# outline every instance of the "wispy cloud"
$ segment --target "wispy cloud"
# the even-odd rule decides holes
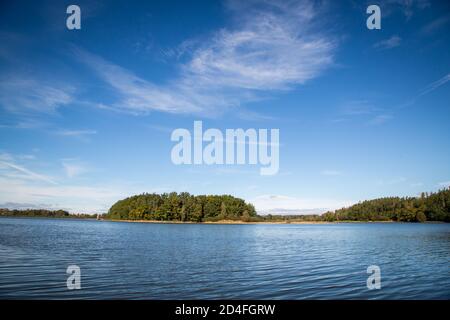
[[[38,181],[44,182],[52,184],[58,184],[54,180],[47,176],[42,174],[40,174],[28,169],[25,167],[16,163],[11,155],[7,154],[0,154],[0,171],[7,171],[7,175],[11,170],[15,173],[19,173],[21,177],[29,180]]]
[[[398,10],[405,16],[407,20],[411,19],[414,15],[416,13],[425,9],[430,8],[431,4],[429,0],[379,0],[379,3],[383,11],[383,16],[389,16],[394,12]],[[372,4],[371,0],[366,2]]]
[[[64,129],[66,130],[61,130],[57,131],[57,134],[64,136],[73,136],[77,137],[89,135],[93,135],[97,133],[97,131],[95,130],[68,130]]]
[[[420,91],[419,96],[419,97],[429,93],[437,89],[448,82],[449,80],[450,82],[450,73],[440,79],[430,84]]]
[[[321,175],[328,176],[341,176],[343,173],[341,171],[333,170],[324,170],[320,172]]]
[[[377,115],[369,121],[369,124],[372,125],[380,125],[385,123],[393,119],[393,116],[389,114],[381,114]]]
[[[347,102],[344,106],[340,108],[340,117],[333,120],[334,124],[335,123],[343,122],[355,118],[369,125],[381,125],[394,118],[391,114],[387,114],[385,110],[374,106],[367,100],[356,100]]]
[[[389,38],[381,41],[374,44],[373,47],[379,49],[390,49],[396,47],[398,47],[401,43],[401,39],[399,36],[395,35],[394,35]]]
[[[36,129],[46,127],[48,124],[46,122],[39,120],[31,118],[27,118],[19,121],[17,123],[9,124],[0,124],[0,128],[25,129]]]
[[[408,180],[404,177],[394,177],[396,178],[392,178],[385,180],[387,179],[380,179],[376,182],[380,185],[392,185],[401,184],[407,181]]]
[[[159,111],[174,113],[186,113],[200,111],[200,107],[195,104],[193,99],[189,99],[190,93],[175,87],[173,88],[159,87],[137,76],[131,72],[117,65],[112,64],[100,57],[80,49],[74,49],[75,53],[78,58],[96,72],[99,77],[113,88],[114,88],[119,96],[119,101],[109,107],[128,110],[131,112],[138,112]]]
[[[261,195],[249,200],[255,207],[260,214],[275,213],[281,214],[285,213],[294,214],[311,214],[313,213],[318,214],[348,206],[353,205],[354,201],[317,198],[318,199],[292,197],[284,195]]]
[[[83,163],[76,159],[63,159],[62,161],[62,165],[66,174],[68,178],[73,178],[82,174],[88,171],[88,167]]]
[[[261,99],[262,91],[270,92],[286,90],[316,77],[324,70],[332,65],[336,43],[323,33],[315,31],[314,27],[320,16],[316,15],[313,4],[308,1],[281,3],[270,4],[263,1],[262,6],[242,5],[231,3],[232,12],[239,17],[239,22],[234,28],[222,29],[213,34],[211,38],[196,44],[195,49],[190,45],[190,58],[180,66],[179,75],[166,85],[154,84],[131,72],[100,57],[79,48],[74,49],[75,55],[118,93],[120,99],[110,107],[137,112],[160,111],[174,113],[204,113],[209,114],[221,112],[246,102]]]
[[[203,85],[244,88],[261,90],[280,89],[296,83],[302,83],[317,76],[319,72],[332,63],[332,54],[335,44],[324,36],[310,30],[315,19],[319,19],[311,3],[304,1],[296,3],[289,3],[275,2],[271,5],[267,1],[264,9],[248,7],[240,8],[234,8],[242,24],[234,30],[221,30],[205,45],[195,51],[191,61],[185,67],[188,75],[187,82],[198,81]],[[309,30],[308,35],[304,30]]]
[[[153,130],[166,134],[170,134],[176,129],[172,127],[155,124],[150,124],[146,126]]]
[[[341,110],[341,114],[345,117],[334,119],[334,122],[341,122],[347,120],[351,116],[373,116],[368,122],[369,125],[380,125],[385,123],[393,119],[394,117],[392,113],[387,113],[382,109],[373,107],[368,101],[364,100],[357,100],[348,102]],[[422,97],[430,93],[447,84],[450,80],[450,73],[437,80],[431,83],[426,86],[421,90],[412,98],[408,101],[396,107],[398,108],[405,108],[413,105]]]
[[[55,111],[58,107],[66,105],[73,101],[72,93],[74,88],[70,87],[66,87],[58,85],[48,84],[41,81],[37,81],[25,76],[12,76],[10,77],[4,77],[0,78],[0,106],[11,112],[22,114],[32,112],[50,113]]]
[[[423,183],[421,182],[417,182],[413,183],[409,186],[414,187],[422,187],[423,185]]]
[[[345,105],[340,108],[340,113],[345,116],[353,116],[368,115],[378,110],[375,107],[366,100],[353,100],[346,103],[345,104]]]
[[[408,107],[413,105],[422,97],[434,91],[445,84],[450,81],[450,73],[449,73],[438,80],[433,82],[426,86],[421,90],[420,89],[419,93],[408,101],[400,105],[399,108],[403,108]]]
[[[239,118],[248,121],[268,121],[274,120],[278,119],[272,116],[271,116],[256,112],[248,110],[243,110],[245,109],[241,110],[235,115]]]
[[[450,22],[450,15],[446,15],[438,18],[434,20],[427,24],[421,29],[420,34],[426,36],[431,34],[443,27]]]

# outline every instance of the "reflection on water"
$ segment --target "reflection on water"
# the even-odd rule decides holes
[[[149,224],[72,220],[16,218],[0,218],[0,298],[112,299],[117,298],[142,299],[450,299],[450,224],[399,224],[395,223],[287,225],[245,225]],[[369,291],[366,286],[367,275],[366,268],[370,265],[378,265],[381,269],[382,289]],[[66,268],[70,265],[78,265],[81,269],[81,290],[68,290]]]

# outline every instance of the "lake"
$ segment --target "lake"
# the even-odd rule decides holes
[[[166,299],[450,299],[450,224],[362,223],[280,225],[156,224],[37,218],[0,218],[0,299],[23,299]],[[66,281],[69,276],[66,272],[68,265],[78,265],[81,271],[81,290],[67,290]],[[366,285],[368,268],[372,264],[381,268],[381,290],[369,290]]]

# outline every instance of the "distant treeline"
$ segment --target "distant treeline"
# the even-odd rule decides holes
[[[193,222],[211,222],[223,220],[237,220],[247,222],[315,222],[326,221],[330,222],[339,221],[388,221],[411,222],[438,221],[450,222],[450,188],[434,193],[422,193],[420,197],[389,197],[365,201],[346,208],[339,209],[333,212],[327,212],[321,215],[271,215],[261,216],[257,215],[254,206],[241,199],[228,195],[203,195],[195,196],[185,192],[181,193],[147,194],[136,195],[116,202],[107,213],[100,218],[124,220],[147,220]],[[20,210],[0,209],[0,216],[36,217],[73,218],[97,218],[95,214],[71,214],[63,210],[30,209]]]
[[[137,220],[183,221],[199,222],[206,221],[231,220],[254,221],[257,217],[255,209],[252,204],[247,204],[244,200],[228,195],[201,195],[195,196],[185,192],[180,193],[172,192],[173,193],[154,194],[156,193],[149,194],[145,193],[140,195],[133,196],[116,202],[110,209],[105,218],[110,219]]]
[[[389,197],[366,201],[354,205],[350,207],[337,210],[334,212],[327,212],[321,216],[324,221],[392,221],[413,222],[436,221],[441,221],[450,222],[450,188],[434,193],[422,193],[420,197],[406,197],[402,198],[396,197]]]
[[[35,209],[26,209],[18,210],[16,209],[12,210],[4,208],[0,208],[0,216],[19,217],[41,217],[64,218],[95,218],[98,216],[94,214],[71,214],[64,210],[57,210]]]

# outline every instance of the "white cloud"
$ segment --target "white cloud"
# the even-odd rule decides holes
[[[419,93],[419,97],[429,93],[433,91],[450,81],[450,73],[440,79],[430,84],[420,91],[422,92]]]
[[[349,206],[353,204],[353,201],[329,199],[323,199],[299,198],[282,195],[262,195],[249,200],[253,204],[254,204],[257,211],[261,214],[281,212],[287,212],[299,214],[323,213],[327,211]]]
[[[120,97],[120,101],[110,107],[128,110],[132,112],[144,112],[153,110],[176,113],[181,112],[192,112],[201,110],[188,98],[190,93],[186,92],[186,96],[176,88],[171,89],[157,86],[143,79],[138,77],[131,72],[121,67],[108,62],[100,57],[79,49],[75,49],[76,56],[94,70],[98,76],[116,90]]]
[[[16,123],[10,124],[0,124],[0,128],[25,129],[35,129],[42,128],[47,126],[47,123],[43,121],[30,118],[27,119],[24,119]]]
[[[379,114],[381,115],[376,115],[374,118],[369,121],[369,124],[374,125],[380,125],[385,123],[393,119],[393,116],[388,114]]]
[[[31,111],[47,113],[54,112],[58,107],[69,104],[73,100],[72,93],[73,89],[70,87],[65,87],[58,85],[47,84],[42,81],[37,81],[25,76],[10,76],[0,78],[0,105],[8,111],[18,113],[26,113]]]
[[[74,136],[78,137],[88,135],[92,135],[97,133],[97,131],[93,130],[61,130],[56,133],[63,136]]]
[[[317,76],[319,72],[332,63],[332,51],[334,47],[334,43],[325,37],[310,31],[313,19],[318,19],[309,1],[291,4],[277,3],[278,7],[267,8],[262,10],[249,8],[244,11],[238,10],[241,26],[234,30],[221,30],[204,46],[195,51],[191,61],[185,67],[187,73],[191,78],[186,78],[187,83],[191,80],[199,81],[201,85],[263,90],[280,89],[296,83],[302,83]]]
[[[360,122],[362,117],[366,123],[370,125],[381,125],[394,118],[391,114],[386,114],[382,108],[374,107],[369,101],[365,100],[355,100],[347,102],[343,107],[340,108],[341,117],[331,120],[336,123],[342,122],[348,120],[352,118],[357,118]]]
[[[261,91],[276,91],[285,90],[314,78],[333,63],[333,55],[336,43],[313,28],[320,17],[315,12],[311,3],[307,1],[271,4],[263,2],[264,9],[257,9],[250,5],[231,4],[233,14],[239,17],[239,23],[233,28],[222,29],[213,34],[210,39],[200,42],[191,42],[190,48],[191,52],[190,59],[180,66],[179,75],[166,85],[156,85],[109,61],[80,49],[74,49],[75,55],[118,93],[119,101],[110,107],[117,108],[139,113],[151,111],[159,111],[175,113],[204,113],[208,114],[222,112],[229,108],[238,106],[243,103],[259,99]],[[191,48],[193,43],[197,44],[197,48]]]
[[[407,181],[408,180],[404,177],[395,177],[397,178],[385,179],[380,179],[376,182],[380,185],[392,185],[401,184]]]
[[[0,176],[0,203],[10,202],[17,203],[25,203],[37,206],[43,203],[50,203],[47,207],[68,209],[71,212],[81,212],[85,213],[104,212],[117,200],[127,195],[127,193],[110,187],[77,186],[73,185],[30,184],[23,180]]]
[[[429,35],[433,33],[439,29],[443,27],[450,22],[450,15],[446,15],[438,18],[432,21],[423,27],[422,28],[420,32],[423,35]]]
[[[383,15],[386,16],[390,15],[393,11],[397,9],[401,11],[408,20],[412,18],[412,17],[417,11],[421,11],[430,7],[431,5],[429,0],[380,0],[380,5],[383,11]],[[371,3],[370,1],[367,3]]]
[[[399,36],[395,35],[393,35],[393,36],[387,39],[381,41],[374,44],[374,48],[383,49],[390,49],[399,46],[401,42],[401,38]]]
[[[32,154],[24,154],[16,156],[20,159],[27,160],[32,160],[36,158],[36,156]]]
[[[438,80],[431,83],[425,87],[421,90],[420,90],[418,94],[407,102],[401,105],[400,107],[403,108],[408,107],[415,104],[417,100],[423,96],[428,94],[432,92],[445,84],[450,81],[450,73],[449,73]]]
[[[66,159],[62,160],[62,165],[66,174],[68,178],[73,178],[82,174],[88,171],[88,169],[86,165],[82,163],[75,159]]]
[[[57,184],[53,179],[45,175],[37,173],[26,168],[25,167],[15,163],[14,159],[11,155],[7,154],[0,154],[0,174],[5,174],[11,177],[12,176],[20,177],[24,179],[36,181],[40,181],[52,184]]]
[[[413,183],[412,182],[411,187],[422,187],[423,185],[423,183],[421,182],[415,182],[417,183]]]
[[[370,104],[369,101],[365,100],[353,100],[348,102],[342,107],[341,108],[341,113],[346,116],[355,116],[366,115],[374,113],[374,112],[378,110]]]
[[[335,170],[324,170],[320,172],[321,175],[328,176],[338,176],[342,175],[342,172]]]

